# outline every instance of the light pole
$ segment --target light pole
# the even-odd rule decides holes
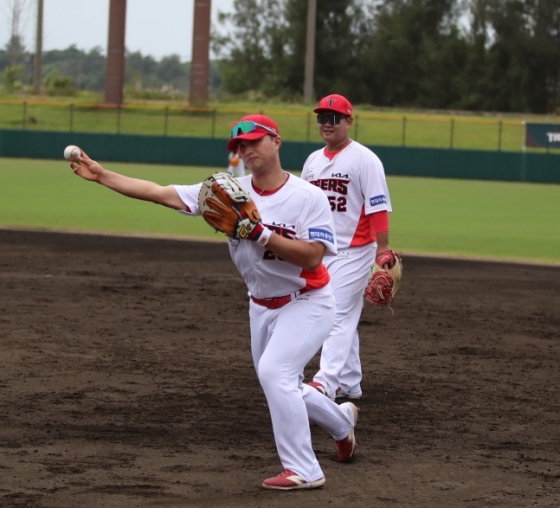
[[[314,81],[314,71],[315,49],[316,19],[316,9],[317,5],[316,0],[308,0],[307,26],[306,39],[305,69],[304,84],[304,103],[311,103],[314,99],[313,93]]]
[[[209,70],[210,64],[209,60],[210,40],[211,12],[211,0],[194,0],[194,7],[193,32],[193,42],[190,75],[189,102],[191,107],[204,107],[207,105],[209,93]]]
[[[127,0],[110,0],[109,24],[108,47],[106,67],[105,92],[105,104],[121,105],[123,101],[124,71],[125,67],[125,37],[126,15]]]
[[[34,59],[33,78],[33,92],[36,94],[40,94],[41,89],[42,67],[42,50],[43,28],[43,0],[38,0],[37,5],[37,16],[36,39],[36,46]]]

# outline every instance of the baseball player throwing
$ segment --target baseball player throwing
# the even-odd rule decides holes
[[[316,109],[319,132],[326,144],[324,148],[313,152],[306,161],[301,175],[303,179],[319,187],[327,195],[334,218],[338,247],[338,255],[324,259],[330,274],[336,302],[336,318],[334,326],[323,346],[320,361],[320,369],[309,384],[333,400],[338,397],[356,399],[362,396],[361,382],[362,374],[359,350],[358,324],[363,306],[363,295],[376,255],[390,250],[388,212],[391,212],[391,202],[382,163],[372,151],[350,138],[349,134],[353,119],[352,104],[344,97],[334,93],[323,98]]]
[[[325,476],[312,449],[310,421],[324,428],[336,441],[338,459],[343,462],[351,461],[355,448],[354,428],[357,420],[357,407],[350,402],[338,405],[303,382],[304,367],[319,350],[335,321],[335,303],[328,272],[322,261],[324,255],[335,258],[337,253],[333,219],[327,198],[317,187],[284,171],[280,166],[279,152],[281,140],[277,125],[269,118],[261,115],[243,117],[232,129],[227,150],[238,151],[251,173],[237,181],[254,201],[262,218],[247,239],[229,238],[229,249],[233,261],[246,283],[250,297],[249,310],[252,354],[255,368],[269,407],[276,446],[284,471],[262,482],[264,488],[285,490],[317,488],[325,485]],[[161,186],[153,182],[128,177],[109,171],[83,153],[77,162],[71,164],[75,173],[85,179],[97,182],[128,197],[154,202],[192,216],[200,215],[199,192],[203,184]]]

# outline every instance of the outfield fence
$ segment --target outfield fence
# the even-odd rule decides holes
[[[202,138],[224,138],[228,136],[230,125],[244,115],[255,113],[255,111],[169,107],[158,105],[149,106],[127,105],[117,107],[100,104],[61,104],[27,101],[0,101],[0,129],[34,131],[47,131],[164,136],[184,136]],[[400,115],[395,113],[365,112],[355,114],[351,135],[353,139],[367,145],[456,149],[467,149],[517,152],[524,150],[525,126],[521,120],[469,117],[465,116],[412,115]],[[284,141],[321,142],[314,113],[308,112],[267,110],[263,108],[260,113],[269,115],[277,121]]]
[[[117,162],[133,162],[189,166],[226,167],[227,161],[226,139],[177,136],[89,133],[72,133],[51,131],[10,130],[0,129],[0,157],[17,157],[61,160],[64,148],[67,144],[77,144],[99,160]],[[461,149],[367,145],[379,156],[388,175],[531,182],[548,183],[560,183],[560,154]],[[286,141],[281,146],[281,160],[283,169],[300,171],[307,157],[311,152],[324,146],[323,142]]]

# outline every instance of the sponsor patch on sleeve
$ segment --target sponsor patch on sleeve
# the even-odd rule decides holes
[[[370,198],[370,206],[376,206],[382,204],[387,204],[387,200],[385,195],[377,195],[379,196],[374,196]]]
[[[334,234],[329,231],[324,229],[316,228],[309,228],[309,239],[323,240],[328,242],[334,245]]]

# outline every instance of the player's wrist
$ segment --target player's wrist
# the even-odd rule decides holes
[[[265,246],[267,245],[273,233],[273,231],[272,231],[267,228],[263,228],[263,231],[257,241],[260,245]]]
[[[94,172],[95,177],[94,181],[99,184],[106,185],[108,170],[102,167],[100,167],[100,168],[95,174]]]
[[[391,264],[394,262],[395,258],[395,253],[394,251],[389,249],[383,252],[377,254],[376,257],[375,262],[380,266],[382,266],[386,264]]]
[[[267,244],[273,232],[264,226],[260,223],[258,223],[253,230],[247,239],[254,241],[263,246]]]

